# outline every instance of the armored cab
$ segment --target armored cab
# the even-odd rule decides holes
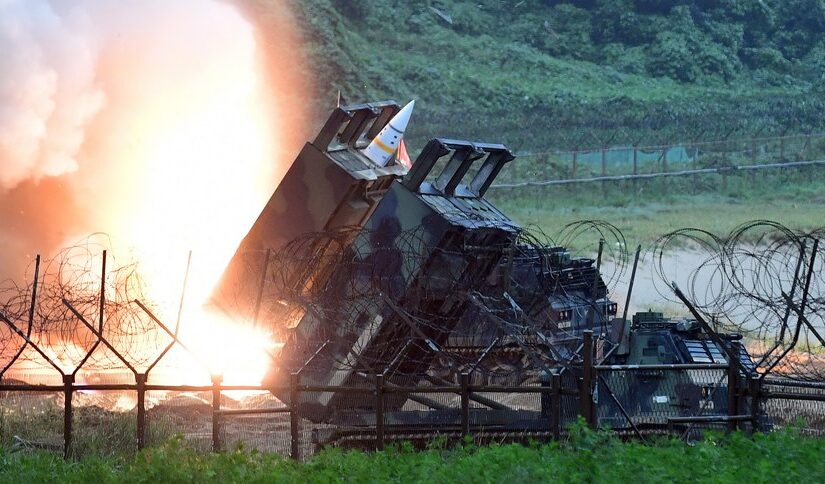
[[[307,312],[294,329],[279,356],[279,364],[268,376],[267,383],[282,385],[290,373],[300,371],[301,381],[308,385],[373,386],[371,375],[383,374],[390,385],[412,385],[424,376],[469,305],[468,294],[481,289],[515,241],[521,228],[483,197],[496,175],[514,157],[503,145],[434,138],[427,144],[405,177],[393,183],[328,279],[335,288],[328,290],[341,304],[326,305],[323,311]],[[318,421],[329,420],[332,413],[345,414],[352,410],[371,410],[372,400],[340,393],[302,394],[301,414]],[[399,409],[407,398],[387,398],[387,411]],[[440,162],[444,165],[440,172],[433,171]],[[472,177],[466,177],[473,167],[477,168]]]
[[[407,173],[407,168],[394,161],[382,167],[376,165],[361,152],[401,108],[394,101],[340,107],[334,110],[314,141],[307,143],[298,155],[232,258],[213,296],[213,301],[231,316],[239,318],[252,318],[260,303],[261,284],[302,285],[317,283],[326,276],[325,267],[313,267],[284,278],[266,277],[267,267],[273,262],[268,258],[290,242],[305,234],[347,226],[360,227],[364,225],[394,180]],[[279,301],[280,292],[291,288],[267,287],[268,301]],[[322,252],[329,247],[318,246],[313,249]],[[276,312],[271,319],[277,319],[281,313]]]
[[[734,363],[743,382],[756,368],[738,334],[708,334],[695,319],[666,319],[661,312],[648,311],[635,314],[629,327],[619,319],[615,320],[611,337],[617,345],[603,362],[608,365],[640,365],[643,369],[606,372],[598,387],[598,420],[600,424],[616,428],[626,428],[630,424],[622,414],[622,408],[640,426],[664,426],[680,419],[687,420],[699,416],[727,415],[727,395],[726,368],[704,369],[698,365],[729,365],[728,352],[738,356]],[[746,402],[743,398],[740,403],[744,412]]]

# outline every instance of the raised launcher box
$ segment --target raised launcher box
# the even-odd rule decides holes
[[[395,161],[384,167],[377,166],[360,152],[401,109],[394,101],[381,102],[340,107],[334,110],[315,139],[304,146],[232,258],[213,296],[213,302],[232,317],[251,319],[254,315],[263,273],[268,265],[267,251],[275,254],[291,241],[306,234],[348,226],[363,226],[393,181],[407,173],[407,168]],[[294,284],[309,284],[323,276],[322,268],[315,268],[315,273],[302,272]],[[275,293],[276,297],[268,297],[269,301],[276,300],[279,287],[268,287],[268,294]]]
[[[271,370],[264,383],[278,387],[285,386],[291,373],[300,372],[301,384],[311,386],[373,386],[372,375],[380,371],[389,385],[413,385],[424,376],[470,303],[465,296],[467,292],[483,286],[522,229],[483,197],[502,167],[514,158],[504,145],[434,138],[427,144],[404,179],[393,183],[353,243],[353,260],[333,270],[328,281],[340,281],[342,306],[333,311],[307,312],[291,334],[279,356],[278,367]],[[372,399],[341,392],[313,393],[301,393],[301,416],[317,421],[344,420],[372,411]],[[361,285],[353,283],[353,266],[368,270],[372,279],[382,285],[378,291],[364,292]],[[400,410],[407,397],[388,395],[384,404],[387,411]],[[437,177],[430,176],[437,163],[446,160],[446,165]],[[461,184],[474,165],[479,168],[467,183]],[[289,394],[277,394],[288,403]]]

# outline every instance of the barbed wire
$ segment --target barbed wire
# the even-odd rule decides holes
[[[68,369],[75,368],[87,355],[98,339],[70,309],[68,303],[75,309],[127,358],[135,365],[144,364],[150,360],[165,338],[151,320],[134,304],[134,300],[145,300],[145,284],[134,260],[120,265],[111,251],[111,244],[106,234],[95,234],[75,245],[62,249],[52,258],[44,261],[40,266],[37,281],[37,292],[31,320],[29,320],[35,275],[34,264],[27,269],[26,284],[7,279],[0,284],[0,312],[25,334],[52,359]],[[0,357],[7,358],[27,343],[3,323],[0,328]],[[121,368],[124,364],[110,352],[103,349],[94,352],[87,365],[99,369]],[[41,359],[36,354],[25,352],[20,355],[20,360]],[[101,292],[104,298],[103,314],[101,318]],[[107,266],[103,268],[104,251],[106,251]]]
[[[670,286],[675,281],[699,311],[721,331],[743,334],[749,342],[755,357],[762,367],[784,375],[802,379],[825,380],[825,292],[825,239],[825,228],[808,231],[795,230],[775,222],[759,220],[742,224],[723,236],[694,228],[681,229],[660,237],[653,248],[658,293],[664,298],[676,302]],[[691,271],[679,274],[667,255],[675,250],[689,251],[696,258]]]
[[[263,281],[260,291],[236,287],[238,296],[222,308],[228,315],[252,314],[287,350],[278,357],[282,367],[334,368],[354,374],[386,373],[399,378],[421,376],[454,380],[459,373],[472,372],[476,378],[519,382],[536,378],[546,367],[575,364],[582,327],[605,328],[610,291],[625,275],[628,259],[625,237],[617,227],[602,221],[583,221],[565,226],[553,238],[533,227],[512,232],[495,230],[438,238],[431,227],[382,226],[372,230],[349,227],[301,236],[275,252],[255,251],[242,254],[249,276],[238,279],[250,285]],[[695,307],[720,331],[743,333],[763,369],[800,379],[825,379],[824,320],[825,229],[798,231],[770,221],[756,221],[741,225],[724,237],[689,227],[662,236],[652,248],[660,297],[677,303],[669,283],[676,280]],[[98,236],[66,249],[41,265],[37,297],[30,329],[27,325],[33,284],[0,283],[0,312],[54,358],[71,367],[83,360],[98,339],[69,308],[67,302],[96,327],[102,323],[102,335],[136,367],[152,360],[170,339],[133,301],[139,300],[152,307],[156,302],[148,300],[137,262],[120,263],[111,255],[102,273],[102,251],[110,247],[105,237]],[[4,325],[0,327],[0,355],[7,361],[23,346],[23,340]],[[601,274],[593,258],[573,258],[567,248],[602,239]],[[87,364],[97,369],[121,369],[123,363],[106,351],[97,351]],[[686,272],[665,255],[677,251],[692,253],[694,260]],[[262,257],[270,258],[261,278]],[[101,281],[105,303],[101,320]],[[260,293],[257,302],[248,295]],[[595,247],[583,247],[592,255]]]

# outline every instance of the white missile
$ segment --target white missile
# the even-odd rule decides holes
[[[383,167],[387,165],[397,152],[399,144],[403,136],[409,122],[414,107],[415,101],[413,100],[401,109],[378,134],[366,148],[361,152],[377,165]]]

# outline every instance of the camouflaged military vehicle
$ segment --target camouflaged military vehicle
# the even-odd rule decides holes
[[[598,424],[615,428],[627,428],[630,423],[624,413],[632,417],[638,427],[660,427],[682,422],[687,423],[696,417],[728,414],[728,401],[727,370],[729,355],[735,355],[737,360],[734,364],[740,377],[736,380],[741,387],[755,370],[754,364],[738,334],[716,334],[718,339],[704,331],[697,320],[684,318],[668,319],[661,312],[648,311],[635,314],[630,325],[619,319],[613,321],[610,338],[615,345],[602,361],[604,365],[642,368],[638,370],[604,372],[604,376],[598,385],[596,393]],[[741,412],[732,413],[746,413],[747,401],[741,398],[738,402]],[[717,369],[697,368],[701,365],[718,365]]]
[[[428,141],[410,169],[392,160],[385,166],[374,165],[362,151],[401,108],[393,101],[336,108],[314,141],[306,144],[232,259],[214,299],[229,315],[260,320],[284,343],[265,381],[287,405],[296,397],[285,389],[296,375],[304,387],[325,389],[300,392],[297,403],[302,418],[360,429],[376,426],[379,402],[368,396],[379,380],[387,388],[452,385],[469,376],[473,385],[538,385],[543,376],[563,372],[566,388],[575,388],[582,359],[582,334],[586,329],[602,334],[617,311],[593,258],[573,258],[566,248],[549,245],[536,239],[484,197],[498,174],[515,157],[504,145],[439,138]],[[681,366],[704,363],[727,365],[725,351],[735,350],[743,366],[752,365],[742,345],[731,334],[718,342],[689,320],[670,321],[655,313],[639,313],[629,325],[614,325],[613,345],[603,364],[654,366],[639,372],[616,372],[605,375],[594,388],[598,423],[620,428],[628,413],[650,425],[672,424],[672,419],[724,408],[726,390],[717,375]],[[469,396],[473,407],[466,410],[470,423],[498,429],[534,429],[546,433],[550,422],[549,405],[506,397],[493,398],[478,391]],[[455,394],[439,399],[397,391],[379,400],[385,425],[419,429],[445,428],[458,422]],[[577,405],[568,400],[566,417],[575,418]],[[365,390],[360,392],[337,391],[342,387]]]
[[[410,169],[392,160],[384,167],[375,166],[362,151],[400,108],[392,101],[339,107],[332,114],[317,137],[301,151],[231,261],[213,300],[229,314],[247,318],[261,306],[262,319],[285,343],[266,382],[274,386],[285,385],[290,374],[299,370],[306,385],[370,386],[375,372],[382,372],[388,385],[410,385],[447,377],[454,383],[458,371],[471,365],[481,373],[525,366],[524,344],[550,351],[556,339],[567,338],[586,324],[600,326],[616,311],[592,259],[575,259],[563,248],[542,246],[524,241],[525,230],[484,197],[497,175],[515,157],[501,144],[435,138],[426,144]],[[319,421],[372,411],[372,401],[331,392],[301,395],[303,416]],[[401,411],[406,397],[387,401],[386,411]],[[500,411],[510,407],[473,397]],[[523,330],[509,328],[514,314]],[[515,376],[519,382],[530,375]],[[535,377],[542,369],[532,368]],[[279,394],[286,402],[291,396]]]

